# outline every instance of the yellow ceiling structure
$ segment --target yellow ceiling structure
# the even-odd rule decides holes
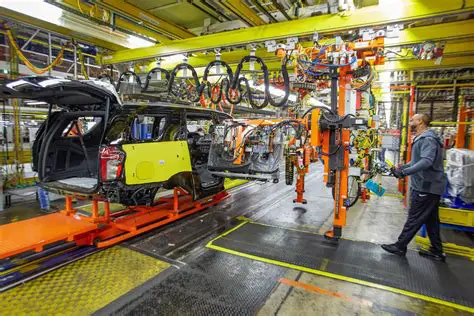
[[[227,47],[259,42],[274,39],[283,39],[295,36],[307,36],[317,32],[321,34],[340,32],[363,27],[369,25],[374,26],[437,17],[449,14],[457,14],[471,12],[474,8],[474,0],[430,1],[408,0],[401,0],[395,11],[393,6],[372,6],[356,10],[349,15],[331,14],[298,20],[270,24],[220,33],[190,38],[182,40],[177,40],[165,45],[158,45],[150,47],[119,51],[104,57],[103,63],[108,64],[135,61],[177,54],[205,51],[217,47]]]

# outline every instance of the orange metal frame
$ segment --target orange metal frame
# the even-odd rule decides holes
[[[334,212],[333,229],[326,232],[325,235],[328,238],[333,238],[338,239],[340,236],[334,231],[342,229],[346,224],[346,213],[347,209],[344,203],[348,196],[348,185],[349,163],[350,130],[346,129],[342,129],[342,139],[338,139],[335,141],[343,147],[343,168],[336,171],[335,191]],[[347,69],[341,67],[338,83],[338,113],[340,116],[344,116],[346,111],[345,107],[346,99],[346,87],[350,82],[350,75],[347,74]],[[329,151],[329,135],[323,138],[328,140],[323,147],[323,150]],[[329,173],[328,163],[325,163],[325,174]]]
[[[456,148],[465,148],[465,144],[466,132],[467,125],[459,124],[457,128],[457,132],[456,136],[455,145]],[[458,111],[458,122],[463,122],[467,121],[467,117],[468,117],[465,105],[465,101],[466,97],[462,97],[462,101]]]
[[[73,206],[71,196],[66,196],[65,209],[59,212],[27,220],[0,226],[0,260],[28,251],[41,252],[46,245],[61,241],[75,242],[77,246],[86,245],[94,245],[99,248],[111,246],[125,240],[203,210],[217,204],[227,198],[230,194],[224,191],[200,200],[193,201],[192,196],[180,188],[174,188],[172,196],[159,199],[154,206],[131,206],[119,212],[111,213],[109,202],[104,202],[104,215],[99,214],[99,200],[92,200],[92,213],[90,217],[80,213]]]

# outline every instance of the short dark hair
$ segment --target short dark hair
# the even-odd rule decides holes
[[[431,117],[427,114],[423,113],[416,113],[419,114],[421,119],[426,126],[430,126],[431,121]]]

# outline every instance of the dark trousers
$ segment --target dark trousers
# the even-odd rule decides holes
[[[414,190],[413,189],[410,198],[410,206],[407,220],[396,244],[401,249],[406,250],[408,244],[413,238],[424,223],[431,243],[431,252],[439,254],[443,252],[440,234],[440,229],[439,210],[438,210],[440,199],[440,195],[437,195],[428,193],[424,193]]]

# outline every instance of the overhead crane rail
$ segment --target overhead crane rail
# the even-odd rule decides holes
[[[254,109],[262,109],[269,105],[276,107],[287,107],[291,105],[289,101],[290,89],[294,83],[313,83],[319,79],[328,80],[331,72],[344,67],[350,67],[354,78],[351,83],[356,90],[366,90],[375,78],[374,64],[383,64],[384,60],[383,55],[384,37],[377,37],[358,46],[351,42],[338,41],[334,44],[319,45],[317,40],[312,47],[304,48],[299,45],[294,49],[284,49],[278,52],[281,67],[277,75],[270,79],[270,72],[263,59],[255,55],[255,50],[251,50],[249,55],[242,58],[238,64],[234,73],[230,65],[220,59],[220,55],[216,54],[217,59],[209,63],[204,70],[202,81],[200,81],[196,69],[187,62],[180,63],[170,71],[160,67],[153,68],[146,75],[141,77],[131,69],[126,71],[121,74],[115,87],[120,94],[129,94],[152,93],[164,97],[170,97],[195,103],[199,102],[207,108],[207,105],[218,106],[222,109],[224,104],[232,106],[241,103],[244,99]],[[295,76],[291,79],[288,69],[289,64],[295,65]],[[211,84],[210,76],[219,76],[218,80]],[[111,77],[103,77],[108,80],[113,84]]]

